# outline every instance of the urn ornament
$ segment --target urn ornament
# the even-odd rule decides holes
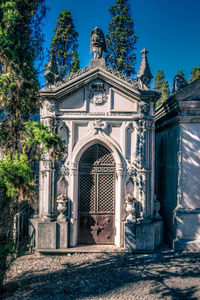
[[[67,218],[66,214],[67,210],[68,199],[66,195],[65,194],[61,194],[57,196],[57,209],[59,213],[59,214],[57,218],[58,221],[66,222],[67,220]]]
[[[135,207],[136,199],[130,194],[128,194],[125,199],[126,209],[126,211],[128,214],[126,218],[126,221],[129,222],[135,222],[136,220],[136,211]]]

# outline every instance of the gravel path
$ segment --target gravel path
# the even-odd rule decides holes
[[[131,299],[173,299],[196,300],[200,299],[200,254],[178,253],[174,253],[170,251],[166,252],[146,255],[122,254],[118,253],[112,254],[79,254],[54,256],[50,255],[33,254],[20,257],[15,260],[7,271],[4,281],[4,289],[0,299],[17,300],[15,299],[54,300],[71,299],[75,300],[82,299],[100,300]]]

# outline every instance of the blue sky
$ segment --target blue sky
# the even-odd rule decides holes
[[[132,16],[135,26],[135,33],[138,37],[136,53],[137,57],[137,61],[136,70],[138,71],[141,59],[140,51],[145,47],[149,52],[148,56],[151,69],[154,76],[159,69],[163,70],[166,78],[169,82],[171,88],[173,83],[173,79],[178,70],[182,69],[187,79],[189,79],[191,70],[195,66],[200,66],[200,0],[130,0]],[[65,0],[45,0],[49,10],[43,24],[42,28],[45,35],[45,42],[44,46],[48,49],[51,40],[58,16],[63,9],[70,9],[75,27],[79,35],[79,57],[82,68],[90,64],[91,56],[89,52],[90,33],[93,28],[97,26],[101,28],[106,35],[108,25],[111,21],[111,17],[109,11],[109,7],[115,4],[117,0],[75,0],[71,1]]]

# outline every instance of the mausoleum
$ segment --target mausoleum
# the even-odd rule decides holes
[[[81,245],[112,245],[120,248],[133,250],[153,250],[162,243],[162,221],[159,213],[159,203],[156,199],[154,190],[155,180],[155,103],[159,96],[157,92],[149,90],[152,77],[147,58],[147,49],[142,50],[142,60],[136,81],[109,67],[105,66],[104,52],[106,51],[105,40],[102,31],[96,27],[91,34],[91,51],[93,55],[91,65],[65,78],[63,82],[56,81],[56,74],[52,56],[46,70],[45,75],[47,83],[46,88],[41,91],[41,95],[45,100],[41,112],[41,122],[52,127],[66,142],[66,153],[59,162],[52,162],[47,154],[40,163],[39,214],[31,219],[31,230],[36,249],[64,249]]]
[[[173,93],[167,101],[157,108],[156,115],[156,193],[161,203],[161,212],[164,220],[165,228],[165,240],[172,246],[174,250],[181,250],[200,251],[200,186],[199,182],[200,174],[200,78],[189,84],[181,75],[177,74],[174,80],[174,88]]]

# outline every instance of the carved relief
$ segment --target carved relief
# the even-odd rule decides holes
[[[145,115],[149,114],[150,110],[150,105],[147,103],[143,103],[145,104],[141,104],[140,109],[141,109],[141,113],[143,113]]]
[[[62,163],[64,162],[59,162],[58,164],[57,162],[56,170],[56,174],[57,180],[60,180],[61,178],[69,175],[69,169]]]
[[[130,165],[129,166],[127,170],[127,174],[131,177],[136,177],[137,175],[137,168],[132,164]]]
[[[89,89],[89,96],[91,103],[93,103],[95,105],[102,105],[107,102],[107,97],[105,92],[106,92],[103,81],[99,80],[101,79],[96,79],[98,80],[94,80],[91,84],[90,82]]]
[[[94,120],[93,124],[93,128],[95,131],[94,135],[95,134],[98,134],[100,130],[101,131],[104,127],[104,123],[100,120]]]
[[[141,119],[138,123],[138,143],[137,147],[138,153],[138,167],[139,165],[141,169],[142,168],[144,167],[145,159],[145,148],[146,136],[145,121],[141,121]]]
[[[48,99],[46,105],[47,110],[50,112],[54,112],[56,107],[56,104],[54,99]]]
[[[47,125],[45,126],[50,126],[53,131],[55,131],[56,126],[56,122],[55,118],[51,118],[49,117],[47,118],[46,118],[42,120],[42,124]]]
[[[50,171],[52,166],[52,162],[50,161],[42,161],[42,169],[43,173],[45,171]]]
[[[132,136],[134,131],[133,126],[133,125],[131,122],[126,129],[126,157],[129,162],[131,160],[132,148],[133,140],[133,136]]]

